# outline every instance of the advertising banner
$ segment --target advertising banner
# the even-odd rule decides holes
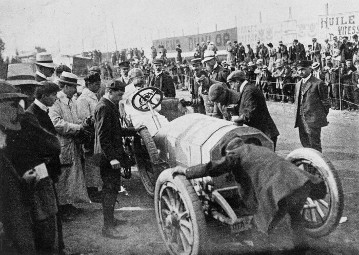
[[[200,43],[209,41],[214,43],[219,50],[224,50],[226,46],[227,41],[232,41],[232,42],[237,40],[237,28],[231,28],[229,29],[221,30],[213,32],[179,37],[163,38],[164,39],[153,40],[153,44],[157,49],[159,45],[163,45],[166,48],[168,53],[175,52],[176,47],[179,43],[183,52],[193,52],[195,49],[197,43],[202,44]]]
[[[340,41],[343,36],[348,36],[350,41],[353,34],[359,34],[359,12],[350,12],[348,13],[343,13],[327,15],[320,15],[318,23],[319,23],[319,32],[321,38],[327,38],[332,41],[333,36],[337,36]]]

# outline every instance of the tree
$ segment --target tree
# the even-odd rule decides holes
[[[35,48],[37,52],[37,53],[46,52],[46,49],[39,46],[36,46]]]
[[[2,53],[5,49],[5,44],[1,38],[0,39],[0,58],[2,55]]]

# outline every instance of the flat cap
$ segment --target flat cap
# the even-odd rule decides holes
[[[238,70],[239,71],[234,71],[230,73],[230,74],[227,78],[227,82],[229,82],[235,80],[235,79],[244,80],[246,79],[246,75],[245,72]]]
[[[88,70],[91,72],[93,72],[101,74],[101,68],[97,66],[93,66]]]
[[[106,88],[109,88],[117,91],[121,91],[125,92],[125,90],[126,84],[121,82],[122,81],[116,80],[112,80],[112,81],[106,84]]]
[[[155,59],[154,58],[153,63],[154,65],[158,64],[156,65],[162,64],[163,66],[164,62],[162,59]]]
[[[312,63],[312,61],[304,60],[300,60],[302,61],[298,61],[297,64],[297,68],[301,68],[300,67],[304,68],[311,67]]]
[[[208,99],[211,101],[215,102],[219,97],[219,96],[223,94],[226,89],[222,83],[214,83],[209,89]]]

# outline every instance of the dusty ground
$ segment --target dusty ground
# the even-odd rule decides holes
[[[67,247],[69,253],[95,254],[167,254],[166,250],[157,228],[152,197],[147,196],[136,171],[132,179],[123,182],[128,194],[124,192],[119,195],[119,202],[116,207],[116,217],[128,219],[128,223],[122,227],[122,233],[128,235],[128,239],[121,241],[106,239],[101,236],[102,216],[100,204],[83,204],[78,206],[84,208],[84,212],[73,221],[64,223],[65,242]],[[322,138],[323,152],[332,162],[339,172],[343,184],[345,195],[345,204],[344,215],[348,218],[347,222],[343,223],[330,235],[324,238],[311,241],[312,250],[306,254],[359,254],[359,219],[357,215],[359,204],[359,171],[358,167],[359,163],[359,115],[355,113],[330,111],[329,118],[330,125],[323,129]],[[221,226],[215,222],[209,222],[209,237],[213,254],[243,254],[247,252],[254,252],[264,251],[269,249],[264,237],[254,232],[252,236],[231,235],[226,227]],[[268,103],[270,112],[281,134],[278,141],[277,149],[279,154],[284,156],[294,149],[300,147],[298,131],[293,128],[293,104]],[[288,254],[292,254],[290,250],[292,244],[288,229],[284,223],[277,229],[274,245],[275,254],[282,254],[286,249]],[[246,244],[243,240],[254,241],[254,246]]]

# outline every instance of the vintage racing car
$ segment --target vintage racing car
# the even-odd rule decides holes
[[[205,253],[207,233],[205,216],[214,218],[229,226],[234,233],[249,230],[252,226],[252,215],[242,215],[241,209],[238,205],[239,197],[238,187],[230,173],[216,178],[207,177],[190,180],[181,175],[173,177],[171,169],[175,167],[187,168],[199,164],[203,164],[220,158],[222,154],[222,145],[229,142],[233,137],[238,136],[247,142],[273,149],[273,143],[268,137],[255,128],[244,126],[235,126],[232,122],[215,118],[200,114],[193,113],[184,115],[174,119],[163,127],[158,122],[158,132],[153,136],[149,134],[146,128],[142,129],[139,136],[133,138],[131,148],[143,183],[148,193],[154,197],[155,210],[158,226],[162,237],[170,254],[188,254],[192,255]],[[302,211],[302,218],[304,222],[306,234],[312,237],[318,238],[329,234],[336,228],[342,215],[344,204],[343,192],[340,180],[335,169],[328,159],[315,149],[301,148],[293,151],[285,158],[300,168],[301,168],[323,179],[327,190],[325,198],[316,200],[309,197]],[[149,87],[140,90],[136,93],[132,101],[134,107],[140,111],[151,111],[163,101],[161,91],[155,88]],[[156,94],[161,95],[159,101],[151,102]],[[155,116],[152,121],[156,122]]]

